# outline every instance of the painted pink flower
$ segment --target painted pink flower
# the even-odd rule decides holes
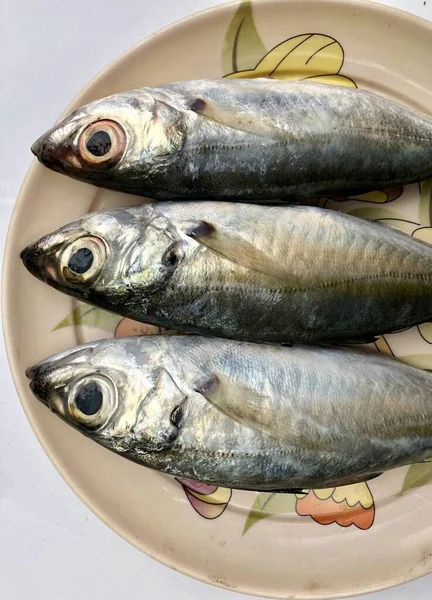
[[[201,516],[207,519],[215,519],[221,516],[226,509],[232,496],[232,491],[231,489],[214,486],[186,479],[178,479],[184,490],[187,498],[197,513]]]

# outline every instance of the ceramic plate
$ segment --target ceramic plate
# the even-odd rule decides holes
[[[307,490],[299,495],[241,492],[176,480],[124,460],[83,437],[44,408],[31,394],[23,370],[38,360],[76,344],[103,337],[155,332],[149,328],[76,302],[32,278],[19,261],[19,251],[40,236],[91,210],[142,202],[138,198],[100,190],[49,171],[35,162],[30,170],[17,201],[6,248],[3,288],[4,327],[9,358],[18,392],[34,431],[59,472],[87,505],[112,528],[137,547],[163,563],[206,582],[243,592],[280,598],[315,599],[350,595],[380,589],[420,576],[432,570],[432,463],[402,468],[360,485],[322,490]],[[129,89],[181,79],[256,76],[290,79],[305,79],[372,90],[427,113],[430,108],[432,77],[430,58],[432,24],[379,5],[335,0],[276,0],[252,3],[230,4],[191,17],[160,32],[130,50],[105,69],[73,102],[67,111],[99,97]],[[384,190],[356,198],[320,198],[318,205],[384,221],[420,239],[432,242],[431,213],[432,180],[420,184]],[[421,367],[432,368],[432,323],[378,339],[375,349]]]

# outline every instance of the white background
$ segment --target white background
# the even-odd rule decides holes
[[[117,536],[88,510],[63,481],[47,458],[31,430],[20,404],[9,371],[2,340],[0,348],[0,600],[100,600],[135,598],[165,600],[175,595],[177,600],[241,600],[244,596],[207,586],[168,569],[144,555]],[[22,180],[31,162],[30,144],[49,127],[76,94],[94,75],[119,54],[157,29],[191,13],[219,3],[215,0],[0,0],[0,235],[2,250],[11,213]],[[432,575],[409,584],[367,597],[375,600],[432,599]],[[432,0],[382,0],[385,4],[404,9],[432,20]]]

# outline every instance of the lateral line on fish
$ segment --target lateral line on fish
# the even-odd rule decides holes
[[[235,456],[235,451],[212,450],[205,448],[197,448],[194,446],[190,446],[182,444],[178,446],[180,451],[184,451],[189,452],[196,454],[206,454],[212,456],[225,458],[229,456]],[[254,458],[258,458],[264,456],[264,453],[260,452],[249,452],[242,450],[241,452],[242,456]],[[292,457],[293,455],[292,451],[293,445],[291,449],[286,451],[281,448],[274,452],[275,455],[279,455]]]
[[[425,141],[429,142],[429,139],[421,136],[406,134],[402,134],[391,131],[387,129],[377,129],[365,127],[357,127],[357,131],[361,132],[378,134],[376,135],[382,134],[387,134],[387,136],[390,132],[392,136],[404,139],[411,140],[413,139],[419,141]],[[339,133],[349,132],[349,129],[341,129]]]
[[[391,272],[387,274],[379,274],[334,281],[322,283],[310,288],[300,288],[292,290],[294,291],[310,291],[316,288],[321,289],[325,289],[330,287],[334,287],[348,283],[354,283],[364,281],[382,279],[396,278],[401,279],[415,279],[432,280],[432,275],[425,274],[401,273]]]
[[[275,145],[284,146],[296,141],[292,136],[290,137],[288,131],[275,128],[274,131],[259,133],[250,130],[246,127],[239,126],[223,121],[210,113],[206,113],[201,110],[195,111],[192,107],[191,111],[221,126],[238,131],[245,134],[260,138],[275,139]],[[373,134],[374,137],[379,137],[390,134],[394,137],[406,140],[414,140],[424,142],[429,142],[429,138],[418,135],[396,133],[394,130],[373,128],[371,127],[357,126],[355,132],[362,133]],[[332,136],[335,131],[332,130],[327,132],[313,132],[314,139],[320,139]],[[340,127],[337,131],[338,135],[342,136],[345,134],[351,135],[353,131],[349,128],[344,128]],[[242,115],[247,115],[247,113],[239,113]],[[206,147],[211,149],[212,145]]]
[[[334,287],[349,283],[353,283],[370,280],[383,279],[387,279],[393,277],[401,279],[417,279],[432,280],[432,275],[423,274],[416,274],[408,273],[404,274],[400,273],[390,273],[386,274],[381,274],[361,277],[327,282],[308,287],[298,287],[296,288],[282,287],[292,293],[299,292],[305,292]],[[266,291],[273,292],[279,292],[283,288],[268,287]],[[213,252],[222,258],[230,262],[233,262],[224,256],[216,252],[210,248],[206,247],[209,251]],[[224,288],[226,286],[213,286],[213,290],[218,291]],[[276,278],[261,273],[259,274],[273,280]]]

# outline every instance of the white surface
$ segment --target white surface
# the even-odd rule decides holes
[[[163,600],[176,596],[180,600],[241,600],[244,596],[207,586],[168,569],[138,551],[111,531],[86,508],[59,476],[41,448],[29,425],[18,400],[8,368],[3,342],[0,344],[0,377],[2,392],[0,404],[0,600],[45,600],[141,598]],[[163,26],[193,12],[218,4],[216,0],[32,0],[0,0],[0,239],[4,241],[12,209],[22,180],[32,159],[29,149],[32,142],[50,126],[73,97],[101,68],[133,44]],[[407,585],[369,596],[373,600],[399,600],[413,598],[428,600],[432,597],[432,575]],[[432,21],[432,0],[387,0],[386,4],[407,10]]]

